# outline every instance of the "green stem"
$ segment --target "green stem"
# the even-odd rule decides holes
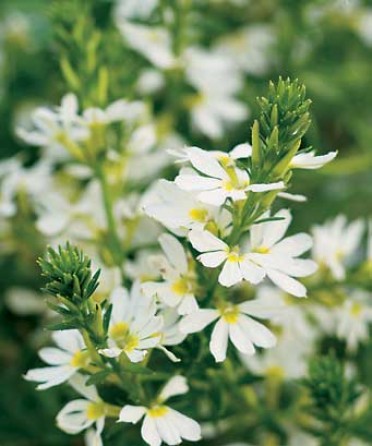
[[[123,276],[123,251],[121,248],[121,241],[119,236],[117,227],[116,222],[113,211],[113,207],[112,196],[111,191],[101,164],[97,164],[95,168],[96,176],[100,183],[101,187],[102,196],[106,217],[108,234],[109,236],[109,245],[108,247],[111,253],[113,260],[120,270]]]

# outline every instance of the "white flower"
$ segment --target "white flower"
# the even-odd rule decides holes
[[[96,231],[100,228],[106,228],[106,219],[103,204],[96,198],[101,196],[101,188],[98,180],[92,180],[86,186],[78,200],[74,203],[71,203],[68,197],[64,197],[58,189],[53,185],[44,193],[43,206],[41,206],[38,213],[37,227],[42,233],[48,237],[54,237],[63,232],[64,238],[77,239],[88,239],[93,238]]]
[[[188,48],[183,55],[186,73],[186,77],[189,83],[197,90],[197,94],[190,101],[190,110],[192,123],[194,127],[200,132],[211,138],[217,139],[223,137],[223,132],[227,125],[240,122],[246,119],[248,115],[248,110],[246,105],[238,100],[234,97],[242,87],[242,78],[235,64],[228,58],[214,51],[206,51],[200,48]]]
[[[312,247],[312,240],[310,236],[304,233],[300,233],[283,239],[291,220],[290,212],[286,210],[280,210],[273,218],[281,218],[281,220],[271,221],[253,225],[251,229],[251,244],[250,248],[251,252],[248,256],[251,261],[263,268],[266,274],[271,281],[280,288],[289,293],[297,297],[306,297],[306,288],[292,277],[304,277],[312,274],[316,271],[317,267],[316,263],[311,260],[297,258]]]
[[[176,184],[182,189],[188,191],[201,191],[196,195],[199,200],[205,203],[217,206],[221,206],[229,198],[235,201],[246,199],[247,191],[258,192],[264,192],[274,190],[283,189],[285,184],[281,181],[276,183],[262,184],[251,184],[248,172],[239,168],[228,165],[225,168],[223,157],[219,163],[213,154],[196,147],[188,147],[187,152],[190,161],[194,168],[203,175],[201,175],[192,170],[182,170],[175,180]]]
[[[100,353],[108,357],[118,357],[123,353],[133,362],[138,362],[142,361],[147,353],[148,349],[156,347],[161,339],[162,318],[156,315],[156,305],[154,300],[148,298],[141,293],[139,282],[135,282],[129,295],[126,289],[122,288],[118,288],[114,290],[111,296],[111,302],[113,306],[110,322],[108,348],[100,350]]]
[[[202,229],[207,226],[214,226],[222,233],[231,221],[231,216],[228,211],[204,204],[197,200],[195,193],[183,191],[173,182],[164,180],[160,180],[155,186],[147,198],[144,204],[144,210],[146,214],[160,222],[167,228],[178,235],[186,235],[188,229],[197,228]]]
[[[22,129],[17,129],[17,134],[22,140],[31,145],[59,150],[69,144],[69,142],[78,142],[89,138],[89,133],[81,119],[78,115],[78,104],[76,96],[72,94],[66,94],[61,101],[61,106],[57,107],[54,111],[45,107],[37,108],[31,118],[36,129],[29,131]]]
[[[263,351],[262,354],[253,356],[245,355],[240,355],[242,361],[250,371],[256,374],[279,379],[298,379],[306,374],[308,365],[308,359],[306,354],[308,349],[304,348],[304,342],[300,339],[295,340],[293,339],[280,337],[278,340],[278,344],[275,348]]]
[[[176,60],[172,52],[171,43],[171,39],[168,31],[164,28],[152,26],[153,27],[148,26],[119,21],[117,25],[124,38],[131,47],[141,54],[153,64],[158,67],[164,69],[170,68],[175,65]]]
[[[83,115],[83,121],[88,127],[92,127],[96,125],[107,125],[111,123],[125,121],[134,121],[139,119],[145,112],[145,105],[139,101],[130,102],[124,99],[120,99],[112,103],[104,110],[97,107],[84,110]]]
[[[24,193],[31,201],[33,206],[36,208],[40,205],[45,189],[51,186],[52,174],[52,167],[49,162],[42,159],[30,167],[24,167],[19,159],[15,157],[0,163],[0,179],[1,183],[0,200],[0,215],[6,218],[11,217],[17,213],[16,198],[19,193]]]
[[[182,315],[195,311],[198,307],[194,294],[195,284],[195,274],[193,268],[188,264],[188,259],[181,243],[174,237],[168,234],[164,234],[159,237],[159,242],[166,256],[165,262],[161,268],[161,274],[164,280],[163,282],[147,282],[141,286],[145,294],[150,297],[158,297],[161,302],[170,307],[177,307],[177,311]]]
[[[264,269],[250,261],[246,254],[240,252],[238,247],[230,248],[226,243],[207,231],[191,230],[189,234],[189,238],[192,245],[196,250],[202,253],[196,258],[205,266],[211,268],[215,268],[223,264],[223,266],[218,278],[220,284],[227,287],[233,286],[244,279],[254,284],[256,284],[263,280],[265,273]]]
[[[348,349],[352,351],[356,350],[360,342],[369,339],[369,326],[372,322],[372,306],[367,302],[371,299],[369,294],[358,291],[350,295],[348,295],[341,308],[337,309],[336,316],[336,328],[338,337],[345,340]]]
[[[5,296],[5,302],[9,309],[14,313],[20,316],[39,315],[46,313],[47,309],[46,303],[43,295],[32,290],[33,289],[18,287],[11,287],[6,291]]]
[[[275,42],[275,36],[273,32],[273,27],[261,24],[257,24],[242,28],[235,32],[228,35],[220,40],[217,45],[217,50],[222,53],[226,57],[230,57],[238,65],[241,70],[256,75],[260,75],[265,74],[272,63],[274,54],[269,53]]]
[[[320,264],[329,268],[334,277],[338,280],[342,280],[346,273],[345,268],[355,253],[360,243],[364,228],[363,220],[356,220],[348,225],[345,215],[339,215],[333,221],[329,221],[321,226],[315,226],[313,229],[314,244],[313,249],[313,258]]]
[[[307,311],[309,306],[309,302],[304,303],[288,296],[289,295],[276,287],[269,285],[260,285],[257,291],[257,302],[264,307],[275,307],[279,309],[271,319],[274,324],[280,328],[281,340],[285,339],[295,344],[298,340],[301,343],[303,352],[312,348],[314,338],[317,333],[316,329],[309,320]]]
[[[60,429],[69,434],[77,434],[95,425],[96,435],[99,437],[103,430],[108,407],[100,398],[95,387],[86,385],[87,378],[77,374],[70,382],[73,388],[86,399],[78,399],[68,402],[56,417],[57,425]]]
[[[337,155],[337,151],[330,152],[325,155],[321,155],[317,156],[313,150],[312,152],[300,153],[294,156],[290,164],[290,168],[295,169],[295,168],[306,169],[317,169],[322,167],[326,164],[332,161]]]
[[[90,356],[84,345],[83,338],[77,330],[63,330],[65,331],[55,332],[52,336],[54,341],[59,348],[51,347],[42,348],[39,352],[40,358],[45,362],[51,366],[49,367],[38,368],[29,370],[24,377],[26,380],[40,382],[36,389],[43,390],[58,385],[69,380],[72,376],[76,374],[79,369],[87,367],[90,363]]]
[[[169,445],[176,445],[181,443],[183,439],[189,441],[199,441],[201,438],[201,429],[197,422],[164,404],[171,397],[184,394],[188,391],[188,387],[185,378],[181,376],[175,376],[167,383],[154,403],[150,407],[126,405],[121,409],[119,420],[121,422],[138,423],[143,416],[144,418],[141,431],[142,439],[151,446],[160,446],[163,442]]]
[[[212,332],[209,348],[217,363],[226,359],[229,338],[239,352],[252,356],[255,352],[255,346],[266,348],[273,347],[276,343],[276,339],[272,332],[263,325],[251,317],[264,318],[272,316],[275,312],[275,308],[268,308],[262,307],[254,301],[248,301],[238,305],[227,304],[217,309],[200,309],[193,313],[184,317],[180,324],[180,330],[186,334],[198,332],[202,330],[207,326],[218,319],[218,320]]]

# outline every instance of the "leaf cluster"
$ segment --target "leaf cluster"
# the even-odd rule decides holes
[[[361,394],[361,388],[356,379],[350,379],[346,377],[343,365],[333,356],[314,359],[310,364],[308,377],[302,380],[302,384],[308,391],[310,398],[310,404],[307,408],[308,413],[312,416],[315,422],[310,431],[315,435],[321,439],[321,446],[341,445],[344,440],[349,438],[354,420],[354,413],[355,405]]]

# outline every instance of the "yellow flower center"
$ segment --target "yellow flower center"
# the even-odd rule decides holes
[[[74,354],[70,361],[70,365],[77,368],[84,368],[88,366],[90,361],[90,359],[88,351],[84,351],[80,350]]]
[[[265,254],[269,253],[270,249],[264,246],[261,246],[257,248],[256,247],[255,252],[258,253]]]
[[[86,415],[89,420],[96,420],[100,418],[105,415],[105,404],[102,402],[92,402],[88,404],[86,412]]]
[[[269,367],[268,367],[266,371],[267,376],[273,378],[279,379],[283,379],[285,375],[284,370],[281,366],[277,365],[273,365]]]
[[[353,302],[351,307],[350,309],[350,313],[353,317],[357,317],[356,318],[360,316],[362,311],[362,307],[360,303],[356,302]]]
[[[139,344],[139,338],[135,335],[129,331],[129,327],[127,323],[123,322],[119,322],[111,327],[110,332],[110,336],[120,348],[127,352],[133,351]]]
[[[156,418],[165,416],[168,413],[169,409],[165,406],[154,406],[148,410],[148,415],[151,417]]]
[[[111,327],[110,332],[110,337],[117,342],[120,342],[125,340],[127,336],[129,331],[129,327],[127,323],[123,322],[119,322],[117,323]]]
[[[194,221],[202,223],[206,221],[208,217],[208,212],[206,209],[198,208],[194,208],[189,211],[189,217]]]
[[[340,249],[341,250],[337,250],[335,253],[336,260],[341,261],[344,259],[345,255],[345,253]]]
[[[180,278],[172,284],[171,289],[175,294],[181,295],[185,295],[189,290],[189,285],[186,278],[180,277],[182,278]]]
[[[244,257],[245,256],[241,255],[237,249],[234,249],[228,253],[227,257],[227,261],[230,262],[237,263],[243,261]]]
[[[227,154],[221,153],[223,154],[218,154],[218,156],[217,158],[220,164],[225,168],[229,167],[231,161],[229,156]]]
[[[237,307],[235,306],[231,306],[226,308],[225,308],[221,313],[224,320],[229,324],[236,324],[238,321],[239,315],[240,313]]]
[[[247,181],[247,179],[243,181],[239,179],[237,172],[234,166],[228,165],[226,166],[222,166],[230,178],[225,180],[222,183],[222,188],[228,192],[232,191],[233,190],[244,190],[250,184],[248,179]]]
[[[234,189],[234,187],[231,180],[230,179],[228,180],[224,180],[222,184],[222,187],[225,191],[230,192]]]

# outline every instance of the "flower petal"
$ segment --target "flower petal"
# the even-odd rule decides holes
[[[238,323],[233,324],[229,324],[229,336],[233,344],[241,353],[249,355],[253,355],[255,353],[255,349],[253,344],[250,338],[249,334],[246,333]]]
[[[141,433],[142,437],[146,443],[147,443],[151,446],[160,446],[162,442],[162,440],[157,429],[154,419],[147,415],[144,420],[143,425],[142,423]]]
[[[172,422],[176,426],[179,431],[182,438],[189,441],[199,441],[201,438],[201,429],[199,423],[192,419],[173,409],[169,409],[169,416]]]
[[[191,163],[197,170],[211,177],[222,179],[227,179],[228,175],[218,162],[213,155],[197,147],[190,147],[186,149]]]
[[[285,274],[275,270],[269,269],[271,270],[267,270],[267,276],[271,279],[273,283],[283,290],[294,296],[299,297],[306,297],[307,292],[305,287],[301,283],[294,279],[293,279]]]
[[[186,334],[193,333],[203,330],[204,328],[218,318],[219,314],[218,310],[206,309],[200,309],[184,317],[179,324],[179,328],[181,332]]]
[[[197,258],[203,265],[210,268],[214,268],[220,265],[226,259],[227,255],[228,254],[224,251],[213,251],[215,252],[210,252],[199,255]]]
[[[187,393],[189,389],[186,378],[180,375],[176,375],[169,380],[163,388],[159,396],[160,401],[163,402],[174,396],[181,395]]]
[[[189,239],[192,245],[197,251],[201,252],[218,251],[222,251],[228,248],[227,244],[218,238],[208,231],[205,231],[194,229],[189,232]]]
[[[212,332],[211,338],[209,346],[212,354],[217,362],[223,362],[226,358],[227,349],[228,343],[228,335],[229,327],[227,323],[221,318],[216,324]]]
[[[159,242],[170,263],[175,269],[181,273],[186,273],[188,269],[187,264],[187,258],[185,252],[181,243],[173,236],[169,234],[162,234],[159,238]]]
[[[238,323],[241,328],[249,337],[254,345],[265,348],[270,348],[276,345],[276,338],[270,330],[264,325],[245,315],[240,315]]]
[[[145,407],[141,406],[126,405],[121,409],[118,422],[126,422],[135,424],[145,415],[146,411]]]
[[[242,272],[241,273],[239,262],[233,261],[226,261],[218,278],[220,284],[226,287],[230,287],[238,283],[243,279]]]

